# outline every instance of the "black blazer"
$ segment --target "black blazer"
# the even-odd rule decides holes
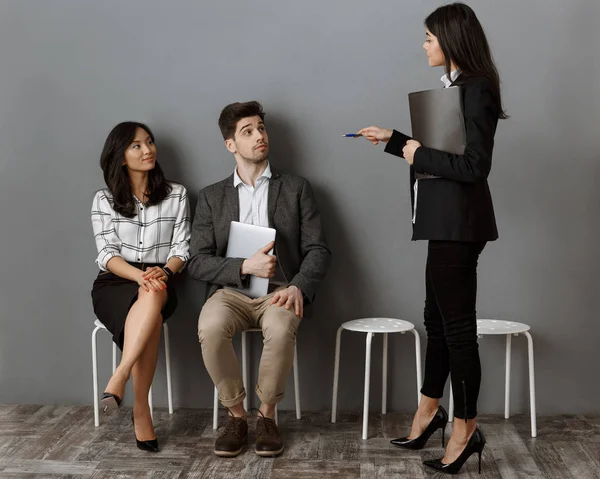
[[[413,240],[482,241],[492,241],[498,238],[498,234],[490,191],[487,180],[491,168],[494,139],[500,108],[499,98],[492,84],[487,78],[478,76],[468,76],[461,74],[452,85],[463,87],[463,101],[466,135],[466,147],[463,155],[452,154],[429,148],[421,147],[416,150],[413,164],[410,169],[411,187],[411,202],[414,208],[414,194],[415,172],[431,174],[442,178],[421,180],[418,185],[416,217],[413,226]],[[409,137],[395,130],[384,151],[403,158],[402,149]]]

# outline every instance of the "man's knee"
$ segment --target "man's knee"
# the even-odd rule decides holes
[[[271,340],[277,342],[295,341],[297,330],[301,320],[295,314],[293,310],[287,310],[281,307],[276,307],[278,310],[271,311],[263,320],[263,333],[266,340]]]
[[[198,323],[198,335],[200,343],[204,343],[206,341],[215,342],[223,340],[231,340],[232,336],[232,332],[231,323],[225,315],[221,314],[212,314],[203,310],[200,315]]]

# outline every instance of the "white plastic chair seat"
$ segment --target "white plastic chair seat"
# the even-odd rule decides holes
[[[401,333],[410,331],[414,329],[414,325],[407,321],[391,318],[365,318],[348,321],[340,326],[344,329],[357,332],[371,333]]]
[[[526,324],[512,321],[508,321],[489,319],[477,319],[477,335],[497,335],[516,334],[520,334],[530,330],[530,326]]]
[[[367,439],[368,425],[371,348],[372,339],[374,334],[383,334],[383,360],[382,383],[382,414],[386,414],[387,404],[387,367],[388,345],[388,333],[399,333],[404,334],[410,331],[414,336],[415,344],[417,387],[417,398],[420,402],[421,374],[421,358],[420,337],[413,324],[407,321],[391,318],[374,317],[353,320],[343,323],[337,331],[335,356],[331,422],[335,424],[337,415],[337,405],[339,378],[339,366],[341,343],[341,334],[343,330],[366,333],[365,375],[364,384],[363,419],[362,440]]]

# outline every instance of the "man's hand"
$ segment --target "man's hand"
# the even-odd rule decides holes
[[[292,285],[276,293],[270,303],[270,305],[276,305],[280,307],[284,307],[289,311],[293,306],[296,316],[303,318],[303,310],[304,302],[301,290],[297,287]]]
[[[260,249],[251,257],[247,259],[242,263],[241,272],[244,275],[248,274],[263,278],[270,278],[274,277],[277,260],[276,256],[268,255],[268,252],[274,248],[274,242],[271,242]]]

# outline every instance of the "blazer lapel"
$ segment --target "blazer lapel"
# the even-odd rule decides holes
[[[240,221],[239,202],[239,194],[237,188],[234,187],[233,182],[233,174],[227,181],[225,189],[225,201],[229,210],[230,214],[231,221]]]
[[[275,169],[271,168],[272,177],[269,181],[268,202],[268,220],[270,228],[274,228],[274,216],[276,208],[278,198],[281,186],[281,181],[279,178],[279,173]]]

